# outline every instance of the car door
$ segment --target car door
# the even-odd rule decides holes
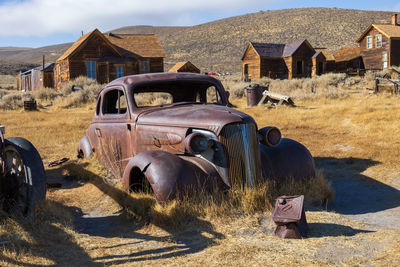
[[[126,95],[124,89],[121,87],[112,87],[103,90],[98,122],[94,124],[93,130],[98,141],[97,144],[98,148],[97,148],[100,159],[104,164],[111,171],[113,175],[120,178],[129,160],[133,155],[131,137],[131,117]]]

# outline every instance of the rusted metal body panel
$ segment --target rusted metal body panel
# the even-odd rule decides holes
[[[136,190],[144,187],[144,182],[148,181],[158,200],[163,201],[176,197],[179,192],[193,189],[217,187],[223,189],[235,187],[252,187],[264,179],[276,179],[280,180],[290,177],[297,179],[309,178],[315,175],[314,162],[310,153],[304,146],[290,139],[274,140],[260,143],[260,138],[280,138],[280,133],[268,135],[259,132],[255,121],[251,116],[231,108],[225,90],[217,79],[205,75],[184,73],[158,73],[128,76],[113,81],[100,92],[94,117],[85,137],[80,142],[78,151],[81,156],[89,157],[94,151],[105,166],[122,179],[126,189]],[[150,101],[148,105],[138,105],[141,93],[169,93],[169,103],[152,106]],[[263,144],[274,144],[269,147]]]
[[[299,196],[283,196],[279,197],[276,201],[274,210],[272,216],[273,221],[278,225],[275,231],[275,235],[284,238],[301,238],[306,236],[308,229],[308,227],[304,209],[304,196],[303,195]]]

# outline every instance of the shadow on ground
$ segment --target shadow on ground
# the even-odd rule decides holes
[[[335,197],[333,202],[328,205],[328,209],[347,215],[357,215],[369,213],[373,213],[395,208],[400,207],[400,191],[395,188],[378,181],[361,173],[370,167],[381,163],[369,159],[351,158],[316,157],[315,160],[317,167],[325,173],[325,177],[330,181],[335,192]]]
[[[103,249],[137,245],[146,242],[165,242],[161,244],[148,245],[148,248],[134,253],[110,255],[91,258],[87,251],[74,241],[74,237],[57,225],[62,223],[57,217],[45,212],[50,219],[43,221],[39,228],[44,229],[46,233],[53,233],[45,238],[42,231],[33,227],[31,223],[22,219],[16,222],[34,237],[34,245],[22,240],[18,240],[18,248],[14,248],[16,252],[23,248],[30,248],[32,255],[45,258],[53,262],[57,265],[62,265],[66,263],[74,265],[97,266],[123,264],[173,257],[195,253],[201,251],[210,246],[217,244],[217,241],[224,238],[222,234],[215,232],[211,223],[194,216],[187,216],[179,229],[170,229],[166,224],[149,221],[151,218],[136,220],[127,215],[129,207],[139,207],[149,202],[154,200],[135,198],[129,195],[124,191],[104,183],[102,178],[85,169],[85,164],[68,163],[57,170],[53,169],[47,174],[53,177],[63,169],[73,168],[75,172],[80,173],[79,177],[88,177],[89,181],[78,181],[69,177],[61,179],[63,189],[79,187],[85,182],[90,182],[123,207],[124,209],[111,215],[104,215],[96,211],[85,213],[78,207],[67,207],[59,203],[46,201],[58,209],[67,211],[72,214],[74,231],[88,235],[109,238],[118,238],[127,239],[125,243],[108,246],[102,247]],[[168,234],[161,236],[154,236],[150,234],[143,234],[136,231],[150,222],[166,231]],[[7,263],[22,266],[35,266],[5,256],[0,253],[0,259]],[[157,214],[153,211],[153,216],[163,216],[163,222],[173,219],[164,214]],[[56,245],[52,246],[53,240],[61,239],[63,249]],[[36,244],[42,247],[37,248]]]
[[[360,233],[366,233],[375,232],[373,231],[363,230],[359,229],[355,229],[351,227],[337,224],[329,223],[308,223],[309,229],[309,233],[308,231],[307,237],[325,237],[332,236],[330,237],[345,236],[353,236]]]

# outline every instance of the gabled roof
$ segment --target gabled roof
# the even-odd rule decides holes
[[[122,56],[119,50],[106,38],[104,36],[98,29],[93,30],[93,31],[86,34],[82,36],[70,47],[65,51],[63,55],[62,55],[56,60],[58,61],[66,59],[66,58],[71,56],[74,52],[86,42],[91,36],[96,35],[97,35],[105,41],[110,47],[112,49],[118,54]]]
[[[250,42],[250,44],[254,49],[259,56],[263,58],[267,57],[270,58],[278,58],[282,57],[283,51],[285,46],[284,44],[264,43],[258,43]]]
[[[329,49],[325,48],[315,48],[314,47],[315,51],[319,52],[323,52],[322,53],[325,57],[327,61],[334,61],[335,59],[331,52],[330,53]]]
[[[130,57],[155,57],[157,58],[162,57],[166,57],[166,53],[158,39],[156,35],[152,34],[119,34],[109,33],[104,35],[107,39],[119,49],[123,56]]]
[[[258,43],[250,42],[249,45],[253,47],[257,54],[262,58],[279,58],[292,56],[300,47],[304,42],[308,46],[313,50],[314,50],[310,44],[307,40],[300,40],[295,42],[287,44],[262,43]],[[241,59],[243,60],[244,55]]]
[[[361,56],[360,51],[360,47],[356,46],[357,47],[352,47],[342,48],[335,53],[334,55],[336,62],[347,61],[357,58]]]
[[[184,61],[186,62],[179,62],[174,65],[168,72],[179,72],[180,69],[186,66],[190,68],[194,69],[199,72],[200,72],[200,69],[199,69],[189,61]]]
[[[389,38],[393,38],[400,37],[400,27],[399,25],[387,24],[371,24],[360,36],[357,40],[357,42],[359,42],[367,35],[369,31],[373,28],[377,29],[377,30]]]
[[[304,39],[305,40],[300,40],[292,43],[286,44],[285,47],[283,54],[283,58],[284,57],[292,56],[300,47],[304,42],[310,48],[314,51],[314,50],[311,45],[308,41]]]

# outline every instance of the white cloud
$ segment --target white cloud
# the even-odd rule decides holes
[[[193,17],[206,16],[210,14],[229,14],[229,12],[244,13],[240,10],[262,9],[268,8],[268,4],[278,2],[278,0],[184,0],[31,0],[17,1],[13,0],[0,4],[0,36],[43,36],[58,33],[76,33],[82,30],[86,32],[96,28],[104,31],[123,26],[132,25],[177,25],[198,23]]]

